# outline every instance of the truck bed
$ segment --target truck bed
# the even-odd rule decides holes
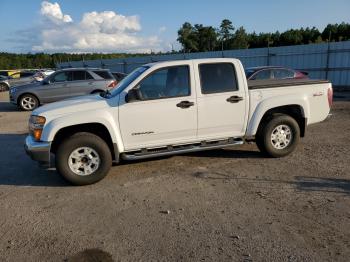
[[[248,89],[251,90],[260,89],[273,88],[277,88],[290,86],[311,85],[318,84],[331,83],[327,80],[323,80],[305,79],[288,79],[278,80],[270,79],[268,80],[252,80],[248,81]]]
[[[293,79],[287,79],[285,80],[256,80],[248,81],[250,105],[249,116],[249,122],[256,118],[255,114],[262,112],[266,112],[267,109],[271,107],[276,107],[280,104],[287,105],[299,105],[306,120],[307,118],[307,125],[320,122],[326,119],[330,110],[328,98],[328,91],[332,86],[330,82],[325,80]]]

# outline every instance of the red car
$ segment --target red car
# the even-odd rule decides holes
[[[308,73],[304,72],[297,71],[293,69],[283,67],[273,66],[263,66],[261,67],[255,67],[247,68],[245,71],[247,79],[248,80],[256,80],[275,79],[308,79]]]

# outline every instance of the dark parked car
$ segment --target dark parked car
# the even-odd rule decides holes
[[[116,86],[116,80],[110,72],[110,70],[86,68],[71,68],[67,69],[59,70],[49,76],[42,81],[16,87],[11,87],[9,92],[10,98],[10,102],[17,105],[21,110],[30,111],[43,104],[57,101],[77,96],[98,93],[105,91]]]
[[[302,72],[292,69],[283,67],[271,66],[263,66],[261,67],[255,67],[247,68],[245,71],[247,79],[248,80],[256,80],[275,79],[307,79],[308,77],[306,72]]]

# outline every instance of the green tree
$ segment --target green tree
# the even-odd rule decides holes
[[[220,36],[220,41],[222,45],[222,49],[226,49],[227,43],[233,38],[235,29],[231,21],[227,19],[222,20],[222,21],[220,26],[218,35]]]
[[[249,46],[249,37],[244,28],[242,27],[241,27],[237,29],[231,42],[231,46],[229,46],[233,49],[247,49]]]
[[[178,36],[177,40],[179,41],[183,48],[183,51],[186,52],[194,52],[199,51],[198,45],[198,41],[195,29],[190,23],[187,22],[182,25],[178,32]]]
[[[201,24],[197,24],[193,27],[195,28],[195,32],[194,33],[196,37],[193,38],[196,39],[199,52],[203,52],[212,51],[216,49],[217,43],[217,39],[218,37],[217,32],[214,27],[208,26],[204,26]]]

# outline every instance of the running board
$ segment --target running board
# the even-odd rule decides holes
[[[218,149],[238,145],[242,145],[244,142],[242,138],[231,138],[223,140],[208,141],[204,141],[200,143],[191,144],[187,145],[169,146],[165,147],[148,149],[144,149],[136,151],[124,153],[121,154],[121,158],[125,160],[138,160],[157,157],[168,156],[177,154],[181,154],[202,151],[207,150]]]

